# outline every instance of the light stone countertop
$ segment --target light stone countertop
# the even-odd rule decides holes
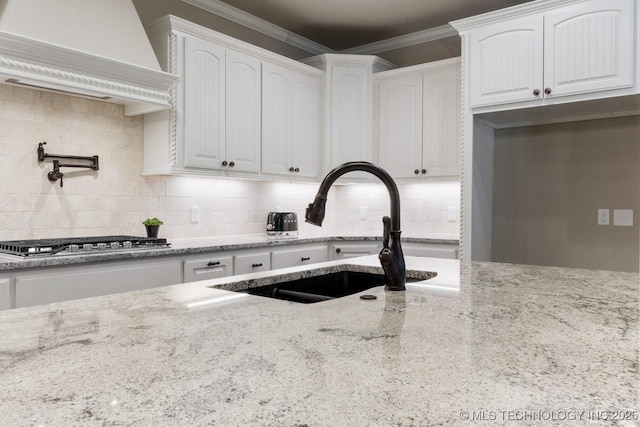
[[[376,287],[365,292],[379,297],[369,302],[354,295],[315,304],[299,304],[211,288],[258,282],[272,276],[302,274],[310,268],[340,268],[347,264],[365,270],[380,271],[376,256],[199,282],[0,312],[0,426],[378,426],[487,425],[636,426],[640,424],[639,323],[640,274],[489,263],[460,264],[454,260],[406,257],[410,273],[435,271],[438,275],[430,280],[407,284],[407,292],[388,292]]]
[[[113,251],[97,251],[85,254],[79,253],[70,255],[62,254],[23,257],[19,256],[0,253],[0,272],[4,271],[78,264],[107,261],[149,258],[153,257],[248,249],[284,246],[294,244],[314,243],[332,241],[380,241],[382,237],[369,235],[339,236],[330,236],[310,234],[300,234],[299,238],[275,239],[271,238],[264,234],[248,235],[212,236],[196,238],[172,239],[166,239],[171,245],[167,247]],[[458,244],[460,240],[448,235],[435,235],[425,237],[403,236],[401,241],[406,242],[445,244]]]

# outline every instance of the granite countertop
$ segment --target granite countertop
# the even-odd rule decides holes
[[[639,324],[640,274],[489,263],[460,264],[454,260],[406,257],[410,272],[438,272],[433,279],[407,284],[407,292],[388,292],[376,287],[365,292],[379,297],[375,300],[362,300],[354,295],[315,304],[299,304],[211,288],[304,272],[304,267],[272,271],[0,312],[0,426],[205,426],[395,426],[476,425],[480,419],[487,425],[572,425],[635,426],[640,423]],[[348,265],[379,272],[376,256],[320,264],[327,269]]]
[[[382,236],[365,236],[361,235],[353,236],[333,236],[303,235],[297,238],[283,239],[274,239],[262,234],[254,235],[239,235],[177,239],[167,239],[171,246],[154,249],[139,249],[111,252],[94,252],[86,254],[78,254],[68,255],[64,254],[24,257],[0,253],[0,272],[20,269],[46,267],[106,261],[148,258],[152,257],[192,254],[211,252],[282,246],[293,244],[315,243],[333,241],[380,241]],[[402,236],[402,242],[448,244],[458,244],[459,240],[446,235],[436,235],[425,237]]]

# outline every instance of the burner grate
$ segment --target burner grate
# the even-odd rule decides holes
[[[65,253],[81,254],[95,251],[110,250],[122,250],[164,247],[170,245],[164,238],[142,237],[123,235],[116,235],[114,236],[101,236],[45,239],[2,241],[0,243],[0,253],[4,253],[21,256],[42,255],[51,255],[62,252]]]

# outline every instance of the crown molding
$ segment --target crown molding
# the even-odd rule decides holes
[[[457,30],[447,24],[442,26],[416,32],[356,47],[340,51],[340,53],[359,54],[375,54],[388,51],[433,41],[458,35]]]
[[[502,22],[506,19],[514,19],[530,15],[534,13],[539,13],[550,9],[580,3],[588,0],[537,0],[526,3],[520,4],[490,12],[450,22],[451,26],[455,28],[460,33],[464,32],[476,27],[489,24]]]
[[[217,0],[182,0],[183,2],[202,9],[206,11],[266,35],[313,54],[331,53],[335,51],[327,47],[289,31],[272,23]]]
[[[374,54],[411,46],[459,35],[449,24],[408,34],[344,50],[337,51],[298,35],[274,24],[217,0],[180,0],[186,3],[276,39],[315,55],[330,53],[361,54]]]

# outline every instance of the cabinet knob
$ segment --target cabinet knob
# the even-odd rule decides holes
[[[544,93],[548,95],[551,94],[552,91],[550,87],[549,89],[548,87],[544,89]]]
[[[300,170],[300,169],[296,167],[294,170],[294,172],[298,173]]]
[[[421,172],[417,169],[415,169],[414,172],[415,175],[417,175]]]
[[[335,251],[336,253],[340,254],[341,252],[341,248],[336,248]]]
[[[422,169],[421,172],[423,174],[427,174],[427,169]]]
[[[538,89],[534,89],[533,91],[533,95],[535,96],[539,96],[540,94],[540,90]]]
[[[207,263],[207,266],[212,267],[210,266],[215,266],[220,264],[220,261],[211,261]]]
[[[294,172],[294,168],[292,167],[290,167],[289,170],[289,172]]]
[[[303,262],[305,261],[309,261],[310,259],[310,257],[301,257],[301,261]]]
[[[229,162],[229,166],[232,167],[236,166],[235,165],[234,161],[230,161],[232,162]]]
[[[252,268],[262,267],[264,265],[261,263],[253,263],[252,266]]]
[[[221,162],[222,166],[226,167],[228,164],[229,163],[225,160]]]

